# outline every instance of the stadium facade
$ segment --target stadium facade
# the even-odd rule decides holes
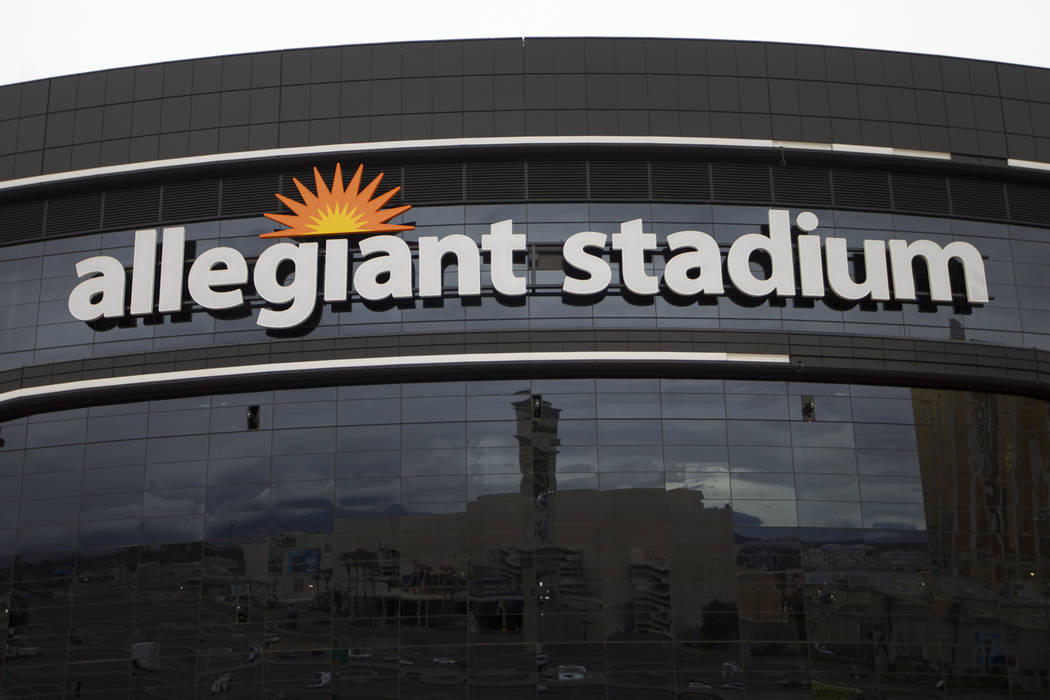
[[[0,87],[0,574],[1,698],[513,698],[1048,697],[1050,666],[1050,70],[942,57],[788,44],[644,39],[511,39],[351,46],[229,56],[126,68]]]

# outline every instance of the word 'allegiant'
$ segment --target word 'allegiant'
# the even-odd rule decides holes
[[[319,264],[319,243],[276,243],[261,252],[251,273],[243,254],[231,247],[217,247],[202,252],[185,271],[185,236],[183,227],[163,229],[158,276],[157,230],[136,231],[131,277],[130,308],[126,296],[126,270],[114,256],[96,256],[77,262],[76,273],[83,280],[71,291],[68,307],[74,318],[84,321],[182,311],[186,291],[193,302],[207,310],[227,310],[244,305],[243,289],[251,279],[256,292],[269,306],[260,309],[256,323],[272,329],[294,328],[314,313],[320,276],[324,302],[346,302],[351,288],[363,299],[371,301],[440,297],[443,292],[443,267],[454,257],[457,296],[480,296],[482,252],[488,255],[491,288],[500,295],[517,298],[527,293],[527,279],[514,271],[514,256],[527,250],[526,234],[513,233],[511,220],[494,223],[479,245],[464,234],[419,237],[417,275],[413,275],[413,253],[407,242],[393,235],[374,235],[357,240],[362,258],[351,272],[349,241],[345,238],[326,239],[323,266]],[[725,294],[723,267],[735,290],[750,297],[824,297],[828,289],[841,300],[916,300],[913,260],[922,258],[928,271],[930,299],[937,302],[952,302],[949,260],[961,262],[967,302],[978,304],[989,302],[983,257],[973,245],[958,240],[943,246],[928,240],[863,241],[863,281],[852,279],[846,238],[811,236],[819,222],[812,212],[801,212],[794,223],[801,233],[793,238],[788,210],[769,210],[769,234],[743,234],[732,243],[724,260],[715,238],[701,231],[684,230],[667,235],[668,258],[660,278],[646,271],[646,255],[660,250],[655,233],[644,233],[641,219],[621,223],[619,233],[581,232],[568,237],[563,246],[563,260],[574,273],[564,278],[563,293],[588,297],[605,292],[612,280],[612,268],[606,257],[606,242],[618,256],[623,287],[635,295],[657,295],[662,287],[680,297]],[[768,259],[768,276],[755,275],[750,263],[757,253]],[[290,264],[294,274],[283,274]]]

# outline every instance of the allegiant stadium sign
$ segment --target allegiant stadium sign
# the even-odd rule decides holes
[[[506,298],[522,297],[528,292],[527,278],[514,272],[515,257],[527,251],[527,235],[513,232],[512,220],[493,222],[478,244],[465,234],[419,237],[415,258],[410,244],[393,234],[414,227],[387,223],[411,206],[383,208],[399,188],[373,198],[382,174],[361,190],[361,166],[344,189],[339,166],[329,189],[315,168],[316,194],[295,180],[303,202],[276,195],[294,213],[264,215],[288,227],[260,237],[325,238],[323,250],[318,242],[277,243],[264,249],[251,268],[241,251],[223,246],[204,250],[186,267],[184,228],[164,228],[158,257],[158,235],[155,229],[136,231],[128,297],[128,275],[122,263],[112,256],[93,256],[75,264],[79,281],[68,298],[69,313],[81,321],[182,312],[186,296],[203,309],[218,311],[243,307],[249,281],[266,305],[258,311],[257,324],[268,329],[294,328],[312,316],[320,294],[324,302],[345,302],[352,291],[367,301],[438,298],[445,294],[443,281],[445,265],[455,264],[457,296],[472,298],[482,294],[482,259],[487,256],[489,289]],[[655,234],[645,232],[641,218],[621,223],[617,233],[585,231],[570,235],[561,247],[566,273],[561,287],[563,294],[586,298],[603,294],[613,281],[610,253],[618,259],[622,287],[634,295],[651,296],[665,292],[682,298],[725,294],[727,280],[738,293],[757,299],[771,296],[819,299],[830,293],[844,301],[915,301],[917,296],[913,262],[919,258],[926,264],[930,301],[953,302],[949,270],[951,260],[960,262],[966,302],[977,305],[989,302],[983,255],[971,243],[955,241],[943,246],[929,240],[864,240],[863,245],[863,281],[853,279],[846,238],[814,236],[820,220],[811,212],[800,212],[792,223],[789,210],[768,210],[768,233],[749,233],[734,239],[725,256],[711,234],[696,230],[681,230],[666,236],[666,263],[659,276],[647,272],[647,256],[662,252]],[[349,236],[368,233],[357,240],[360,260],[352,266]],[[759,257],[765,262],[757,274],[751,263]]]

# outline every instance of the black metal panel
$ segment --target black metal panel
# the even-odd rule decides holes
[[[952,210],[953,215],[986,219],[1005,219],[1007,215],[1005,195],[1002,183],[964,178],[950,178],[949,182]]]
[[[162,220],[166,223],[207,219],[217,217],[219,213],[220,179],[208,179],[164,186],[162,205]]]
[[[895,210],[922,214],[945,215],[950,212],[950,208],[946,178],[937,176],[905,174],[892,174],[892,182],[893,202]]]
[[[42,199],[38,201],[22,202],[0,206],[0,242],[18,242],[38,239],[43,235],[45,203]]]
[[[46,228],[45,236],[61,236],[96,231],[101,228],[102,198],[101,193],[90,193],[50,199],[48,204]]]
[[[516,201],[525,198],[525,164],[521,162],[481,162],[466,164],[466,197],[468,201]]]
[[[528,196],[530,200],[570,200],[587,198],[587,165],[585,161],[529,161],[528,166]]]
[[[713,163],[712,168],[713,191],[715,201],[748,203],[771,202],[772,198],[769,166],[763,164],[735,163]]]
[[[459,201],[464,198],[463,177],[463,167],[461,163],[431,163],[427,164],[415,164],[405,167],[404,174],[403,198],[412,203],[429,203]]]
[[[161,186],[146,187],[105,192],[102,229],[107,230],[118,230],[124,228],[148,226],[160,221]]]
[[[888,173],[881,171],[845,170],[833,169],[832,174],[834,201],[834,206],[846,208],[853,207],[861,209],[891,209],[891,202]]]
[[[223,178],[222,189],[221,216],[225,217],[241,215],[246,216],[257,216],[264,212],[276,212],[280,204],[274,195],[278,191],[280,183],[279,178],[276,174],[250,177]]]
[[[710,201],[710,167],[708,163],[700,162],[669,162],[653,161],[651,165],[652,196],[653,200],[674,201]]]
[[[648,165],[647,161],[591,161],[589,165],[590,199],[643,199],[648,199],[650,195]]]
[[[1046,188],[1017,184],[1007,184],[1006,189],[1010,216],[1012,220],[1019,222],[1046,225],[1050,225],[1050,198]]]
[[[830,206],[832,202],[830,171],[825,168],[786,166],[774,166],[772,170],[773,174],[774,202],[781,204],[793,204],[813,207]]]

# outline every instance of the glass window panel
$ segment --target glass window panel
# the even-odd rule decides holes
[[[515,447],[519,444],[517,436],[519,432],[519,423],[511,421],[501,421],[499,422],[471,422],[466,424],[467,430],[467,445],[473,448],[481,447],[485,448],[496,447]],[[529,434],[533,432],[530,422],[520,428]]]
[[[142,518],[142,543],[147,544],[165,542],[191,542],[200,540],[203,535],[203,516],[191,515],[182,515],[150,518]]]
[[[651,446],[641,445],[635,446],[626,445],[622,446],[599,446],[599,471],[605,472],[620,471],[659,471],[663,469],[662,452],[659,446]]]
[[[178,462],[151,464],[146,465],[145,488],[156,489],[184,487],[204,485],[206,481],[207,463],[202,461]]]
[[[599,418],[660,418],[660,399],[659,394],[650,394],[637,393],[633,394],[597,394],[597,414]]]
[[[466,449],[445,449],[411,450],[407,449],[402,451],[401,471],[405,476],[414,475],[462,474],[466,472]]]
[[[440,422],[463,421],[465,417],[465,402],[462,396],[448,397],[447,396],[431,397],[405,398],[402,403],[402,420],[406,422]]]
[[[336,424],[337,414],[337,403],[333,401],[317,401],[305,403],[279,403],[274,408],[274,417],[273,428],[313,428],[332,425]]]
[[[861,514],[860,503],[855,501],[805,501],[801,500],[797,502],[798,516],[798,526],[803,527],[834,527],[857,528],[861,527]]]
[[[84,458],[84,445],[77,444],[68,446],[25,450],[24,470],[27,474],[62,471],[79,469],[83,466]]]
[[[558,435],[563,445],[592,445],[597,443],[597,435],[596,422],[589,420],[569,420],[567,421],[559,421],[558,428]]]
[[[917,451],[911,450],[877,449],[857,449],[856,454],[858,470],[861,474],[878,474],[908,476],[919,476],[919,464]]]
[[[598,463],[597,446],[562,446],[558,448],[556,459],[556,469],[557,473],[570,472],[592,472],[597,471]]]
[[[387,399],[377,399],[342,401],[338,403],[338,419],[340,425],[351,425],[395,423],[401,420],[401,400],[397,397]]]
[[[186,437],[152,438],[147,441],[147,461],[152,463],[157,462],[177,462],[201,459],[207,459],[208,443],[201,437]]]
[[[854,397],[852,401],[854,421],[858,422],[881,423],[903,423],[910,424],[914,422],[914,409],[910,398],[892,398]]]
[[[764,419],[783,420],[788,418],[788,412],[787,397],[783,395],[771,395],[751,394],[731,395],[725,396],[726,416],[731,419]]]
[[[855,452],[851,449],[825,448],[794,448],[795,471],[800,472],[825,473],[833,474],[840,473],[855,473],[857,469]]]
[[[724,446],[665,446],[663,451],[666,467],[670,470],[701,471],[727,471],[729,466],[728,448]]]
[[[141,517],[142,511],[143,493],[137,492],[111,493],[82,497],[80,508],[80,521],[97,521]]]
[[[334,490],[334,482],[330,480],[321,480],[319,481],[306,481],[276,482],[271,485],[270,492],[270,498],[271,506],[275,508],[294,508],[332,506]]]
[[[256,431],[237,434],[225,434],[211,435],[208,442],[209,458],[213,460],[220,459],[227,459],[269,455],[271,446],[271,434],[267,431]]]
[[[335,451],[336,443],[336,428],[320,428],[310,429],[300,428],[292,430],[273,430],[273,453],[281,455]]]
[[[274,456],[271,461],[272,479],[277,480],[306,480],[326,478],[330,478],[334,475],[335,453],[328,452],[319,454],[299,454]]]
[[[90,443],[85,446],[84,463],[85,467],[90,469],[98,467],[116,466],[134,464],[140,464],[145,461],[146,449],[146,440],[129,440],[113,442]]]
[[[364,427],[342,427],[337,430],[338,449],[345,452],[356,451],[372,451],[397,449],[401,448],[401,427],[396,425],[379,425]]]
[[[646,489],[664,489],[664,479],[662,474],[656,473],[619,472],[607,473],[599,473],[599,485],[601,490]]]
[[[270,480],[270,457],[249,457],[247,458],[212,460],[208,462],[207,483],[211,485],[242,483],[251,483]]]
[[[685,489],[701,492],[707,500],[727,501],[731,498],[729,473],[711,472],[687,472],[667,471],[665,477],[665,486],[666,490]]]
[[[87,494],[123,491],[139,491],[143,488],[144,466],[129,466],[95,469],[87,472],[83,484],[83,493]]]
[[[728,440],[730,445],[767,445],[771,446],[790,445],[790,424],[786,421],[728,420],[727,425]]]
[[[517,447],[490,447],[479,448],[475,447],[467,450],[467,472],[473,474],[498,474],[517,473],[521,471],[521,450]],[[557,459],[558,469],[562,469],[562,461],[564,457],[564,447],[558,451]]]
[[[729,451],[731,470],[736,471],[761,472],[793,472],[791,449],[787,448],[769,447],[754,447],[732,446]]]
[[[501,474],[495,475],[467,476],[467,490],[468,500],[474,501],[483,496],[512,494],[520,497],[522,486],[522,476],[518,474]]]
[[[845,422],[791,422],[791,437],[793,446],[801,448],[808,447],[835,447],[848,448],[853,447],[853,425]]]
[[[919,504],[923,503],[923,492],[920,478],[898,478],[882,476],[875,477],[863,475],[860,479],[860,489],[861,499],[865,501],[876,501],[896,503],[912,503]]]
[[[407,449],[440,448],[460,448],[466,446],[466,435],[465,422],[454,422],[445,424],[407,424],[402,426],[402,446]]]
[[[402,480],[402,502],[407,503],[439,503],[465,500],[465,476],[459,476],[437,477],[425,476]]]
[[[723,396],[719,394],[708,395],[702,394],[666,394],[661,395],[661,414],[664,419],[675,418],[721,419],[726,417],[725,402]]]
[[[209,486],[206,493],[206,511],[211,512],[265,509],[269,504],[269,485],[264,483],[246,485],[228,486]]]
[[[69,497],[65,498],[51,498],[39,500],[23,501],[19,513],[19,526],[33,526],[75,522],[78,518],[80,503],[79,497]]]
[[[720,445],[726,443],[726,423],[721,420],[670,420],[666,419],[662,421],[663,439],[665,444],[701,444]]]
[[[657,420],[597,420],[599,443],[609,445],[658,445],[661,440],[661,422]]]
[[[864,502],[862,506],[864,528],[888,529],[926,530],[924,510],[922,505],[887,503],[876,503]]]
[[[28,426],[27,447],[45,447],[83,442],[85,438],[87,422],[85,419],[53,421],[33,423]],[[98,439],[104,439],[101,435]]]
[[[22,499],[30,499],[51,498],[76,495],[80,494],[83,471],[62,472],[39,474],[26,474],[22,481]]]
[[[205,508],[204,488],[185,488],[183,489],[172,489],[147,491],[143,494],[142,509],[142,516],[173,515],[187,513],[203,513]]]
[[[896,425],[855,423],[854,428],[855,441],[858,448],[869,448],[911,450],[916,449],[916,441],[915,428],[909,425]]]
[[[756,499],[784,499],[795,498],[795,492],[794,475],[788,474],[735,473],[731,475],[732,492],[733,498]]]
[[[736,525],[743,526],[792,527],[797,526],[796,501],[752,500],[743,500],[734,498],[732,502],[733,510],[733,520]]]
[[[370,478],[368,479],[348,479],[336,481],[336,502],[340,507],[364,505],[391,504],[400,502],[401,479],[395,478]]]
[[[386,450],[384,451],[367,451],[353,452],[337,455],[336,476],[342,478],[388,476],[396,476],[400,474],[401,468],[401,450]]]

